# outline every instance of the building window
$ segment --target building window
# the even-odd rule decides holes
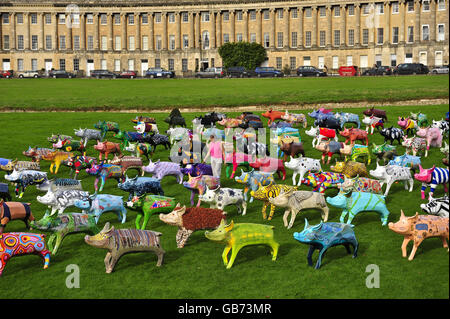
[[[249,11],[250,19],[251,20],[256,20],[256,10],[251,10]]]
[[[189,17],[188,12],[183,12],[182,15],[182,22],[186,23],[189,22]]]
[[[291,18],[293,19],[297,19],[298,17],[298,10],[299,9],[295,8],[291,10]]]
[[[397,2],[392,2],[392,14],[398,14],[399,12],[399,3]]]
[[[71,20],[73,25],[79,25],[80,23],[80,15],[78,14],[70,14],[70,20]]]
[[[50,24],[52,23],[52,19],[51,14],[45,14],[45,24]]]
[[[3,13],[2,16],[2,24],[9,24],[9,13]]]
[[[264,33],[264,47],[267,48],[270,46],[270,38],[269,33]]]
[[[229,21],[229,13],[230,12],[227,11],[223,12],[223,21]]]
[[[283,32],[277,32],[277,46],[278,48],[282,48],[283,46]]]
[[[339,46],[340,44],[340,30],[334,30],[334,44],[335,46]]]
[[[102,36],[101,39],[101,50],[107,50],[107,38],[106,36]]]
[[[142,36],[142,48],[145,52],[146,51],[149,49],[148,44],[148,36]]]
[[[59,69],[61,70],[65,70],[66,66],[65,63],[65,59],[60,59],[59,62]]]
[[[116,72],[120,72],[121,70],[121,64],[120,59],[115,59],[114,62],[114,71]]]
[[[169,50],[175,50],[175,35],[169,35]]]
[[[350,16],[354,16],[354,6],[355,5],[351,4],[347,6],[348,10],[348,15]]]
[[[353,66],[353,56],[349,55],[346,57],[347,65],[348,66]]]
[[[66,18],[65,14],[59,14],[58,17],[58,23],[61,24],[65,24],[65,20]]]
[[[319,46],[323,47],[325,46],[326,38],[326,31],[320,31],[319,34]]]
[[[100,21],[101,25],[106,25],[107,23],[107,15],[105,14],[100,14]]]
[[[236,11],[236,20],[238,21],[242,21],[243,19],[243,12],[241,11]]]
[[[213,58],[211,58],[211,67],[215,67],[215,59]]]
[[[128,24],[130,25],[134,25],[134,14],[128,14]]]
[[[279,20],[283,19],[283,12],[284,14],[283,9],[278,9],[277,12],[278,18]]]
[[[51,50],[52,48],[52,39],[51,35],[46,35],[45,40],[45,46],[46,50]]]
[[[31,65],[32,71],[37,71],[38,67],[37,63],[37,59],[31,59]]]
[[[395,67],[397,64],[396,54],[392,54],[390,55],[391,65],[393,67]]]
[[[339,67],[339,60],[338,56],[333,56],[332,59],[332,68],[334,69],[338,69]]]
[[[209,22],[210,20],[210,13],[208,12],[202,12],[201,14],[202,22]]]
[[[362,8],[363,15],[368,15],[370,11],[370,7],[369,4],[364,4],[363,3]]]
[[[282,58],[280,57],[276,57],[276,69],[281,70],[282,68]]]
[[[120,25],[120,14],[116,14],[112,15],[114,16],[114,24],[116,25]]]
[[[183,35],[183,48],[185,49],[189,47],[189,39],[188,35]]]
[[[101,59],[100,61],[101,69],[103,70],[107,70],[107,60],[105,59]]]
[[[74,71],[79,71],[79,59],[73,59],[73,67]]]
[[[31,16],[31,24],[37,24],[37,15],[36,13],[32,13]]]
[[[384,35],[383,33],[384,29],[382,28],[377,28],[377,44],[381,45],[382,43],[383,45],[383,35]]]
[[[382,3],[377,3],[376,6],[376,13],[379,15],[384,14],[384,4]]]
[[[291,35],[291,47],[295,48],[296,46],[297,48],[297,32],[292,32]]]
[[[128,50],[133,51],[135,50],[135,38],[134,36],[130,36],[129,39],[129,45]]]
[[[87,40],[88,46],[88,50],[93,50],[94,47],[93,42],[94,44],[93,37],[92,35],[88,35]]]
[[[407,37],[407,42],[410,43],[414,42],[414,27],[412,26],[408,26]]]
[[[223,41],[224,43],[228,43],[230,41],[229,38],[229,34],[225,33],[224,35],[223,33]]]
[[[414,1],[407,1],[407,11],[409,12],[413,12],[415,11],[414,6]]]
[[[187,72],[188,70],[188,59],[184,58],[182,60],[182,72]]]
[[[334,16],[336,17],[340,17],[340,8],[339,6],[335,6],[334,9]]]
[[[305,9],[305,17],[309,18],[312,17],[312,11],[310,7],[306,8]]]
[[[296,57],[290,57],[290,68],[291,70],[295,70],[296,68]]]
[[[236,37],[237,42],[242,42],[243,41],[243,37],[242,33],[238,33],[237,32]]]
[[[438,0],[438,10],[445,10],[445,0]]]
[[[422,10],[423,12],[427,12],[430,11],[430,4],[429,0],[424,0],[422,3]]]
[[[32,35],[32,45],[31,49],[33,50],[37,50],[38,48],[38,36],[36,35]]]
[[[161,68],[161,60],[157,58],[156,60],[155,58],[155,68]]]
[[[93,14],[87,14],[86,17],[86,23],[89,24],[93,24],[93,19],[94,21]]]
[[[18,59],[17,62],[18,71],[23,71],[24,69],[24,64],[23,59]]]
[[[444,41],[445,39],[445,25],[443,24],[438,24],[437,28],[438,32],[437,37],[437,41]]]
[[[354,44],[354,31],[353,29],[349,29],[348,32],[348,44],[349,46],[353,46]]]
[[[202,35],[203,47],[203,49],[209,49],[210,47],[210,38],[209,33],[208,31],[204,31]]]
[[[155,13],[155,23],[161,23],[161,13]]]
[[[61,35],[59,38],[60,42],[59,40],[59,49],[61,50],[65,50],[66,48],[66,40],[64,35]]]
[[[74,50],[80,50],[80,37],[81,36],[75,35],[73,39],[74,43]]]
[[[368,45],[369,37],[369,29],[363,29],[362,40],[362,44],[364,45]]]
[[[168,59],[168,67],[169,71],[173,71],[174,69],[174,59]]]
[[[320,17],[325,17],[326,15],[326,7],[320,7],[319,9],[319,13]]]
[[[156,50],[161,50],[162,48],[162,40],[161,35],[157,35],[156,38]]]
[[[427,25],[423,25],[422,28],[422,40],[425,41],[429,41],[429,26]]]
[[[128,70],[130,71],[134,71],[135,67],[134,66],[134,59],[129,59],[128,62]]]
[[[10,48],[9,39],[9,35],[4,35],[3,38],[3,49],[5,50],[9,50]]]
[[[399,28],[397,27],[393,27],[392,32],[392,43],[394,44],[398,44],[399,34]]]
[[[251,43],[255,43],[256,41],[256,33],[251,33],[250,36],[250,41]]]
[[[305,45],[306,47],[310,47],[311,45],[311,31],[306,31],[305,34]]]
[[[168,13],[168,19],[169,23],[175,23],[175,14],[173,13]]]
[[[269,10],[264,10],[263,16],[264,20],[269,20],[270,17]]]
[[[120,51],[121,49],[121,37],[119,36],[115,36],[115,49],[116,51]]]

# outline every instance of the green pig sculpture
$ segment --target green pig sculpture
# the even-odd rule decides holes
[[[129,202],[126,204],[132,209],[137,210],[138,215],[137,216],[135,222],[136,229],[144,230],[145,229],[150,218],[153,214],[160,213],[170,213],[176,206],[175,202],[175,198],[168,197],[157,195],[143,195],[139,197],[135,197]],[[144,218],[142,225],[139,224],[143,216]]]
[[[223,261],[227,269],[231,268],[240,249],[249,245],[267,245],[271,247],[272,261],[275,261],[277,256],[279,245],[274,238],[273,230],[274,226],[250,223],[240,223],[234,224],[233,220],[229,225],[226,225],[224,220],[222,220],[219,226],[215,230],[210,232],[206,231],[205,234],[206,238],[216,242],[226,243],[226,246],[222,255]],[[232,254],[229,262],[227,257],[230,250],[232,250]]]

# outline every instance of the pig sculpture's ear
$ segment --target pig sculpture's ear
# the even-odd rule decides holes
[[[305,217],[305,225],[304,230],[306,230],[309,226],[307,219]]]
[[[401,212],[400,219],[406,218],[405,217],[405,216],[403,211],[401,208]]]
[[[234,226],[234,221],[232,220],[230,224],[226,226],[225,227],[225,231],[228,232],[232,230]]]
[[[104,227],[101,232],[103,233],[107,233],[110,229],[110,224],[108,221],[104,226]]]

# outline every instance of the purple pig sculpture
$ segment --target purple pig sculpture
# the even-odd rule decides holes
[[[153,162],[150,160],[148,165],[142,167],[142,176],[144,176],[144,172],[153,174],[152,177],[160,180],[164,177],[168,175],[172,175],[176,177],[178,183],[181,184],[183,181],[183,174],[181,170],[180,164],[175,163],[171,162],[161,162],[159,159],[157,162]]]

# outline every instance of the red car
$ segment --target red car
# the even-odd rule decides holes
[[[132,79],[137,77],[137,72],[133,71],[124,71],[120,73],[120,77],[123,78],[128,78]]]
[[[11,70],[6,70],[4,71],[0,71],[0,78],[12,78],[13,76],[13,71]]]

